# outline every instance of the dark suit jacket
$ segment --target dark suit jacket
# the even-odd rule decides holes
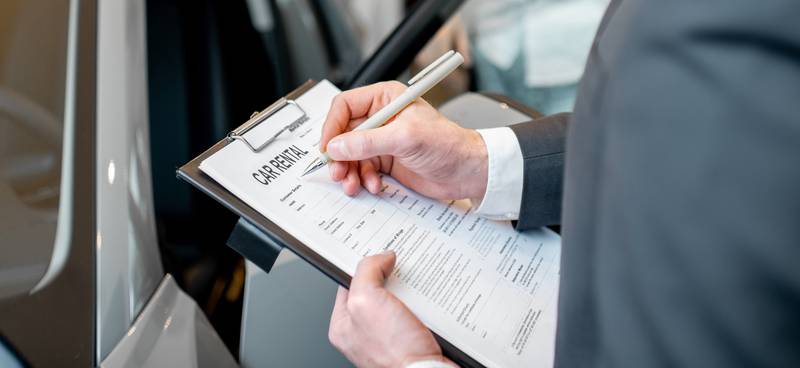
[[[590,56],[573,115],[559,115],[513,127],[524,153],[525,183],[520,219],[516,224],[519,230],[562,222],[563,248],[556,364],[565,367],[601,366],[606,367],[692,366],[705,367],[766,366],[800,367],[800,1],[687,0],[659,1],[613,1],[601,25]],[[570,122],[564,166],[564,137]]]

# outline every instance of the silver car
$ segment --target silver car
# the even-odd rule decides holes
[[[0,232],[2,239],[0,254],[0,366],[139,366],[179,362],[183,365],[214,366],[236,366],[236,362],[195,303],[163,271],[157,243],[151,185],[145,40],[145,2],[11,0],[0,2]]]

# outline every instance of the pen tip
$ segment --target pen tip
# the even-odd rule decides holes
[[[319,160],[315,160],[307,167],[301,176],[302,177],[304,177],[314,172],[320,168],[321,167],[325,165],[325,163]]]

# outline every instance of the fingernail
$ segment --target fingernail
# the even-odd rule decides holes
[[[328,153],[338,157],[346,156],[346,148],[342,139],[338,138],[335,138],[329,142],[327,146]]]
[[[379,179],[373,179],[370,186],[371,192],[372,193],[377,195],[380,190],[380,188],[381,184]]]
[[[389,249],[382,252],[381,253],[382,256],[389,256],[394,254],[395,253],[394,250]]]

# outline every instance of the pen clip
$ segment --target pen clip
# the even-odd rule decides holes
[[[422,70],[408,81],[408,85],[410,86],[417,82],[443,63],[449,58],[456,54],[455,50],[450,50]]]

